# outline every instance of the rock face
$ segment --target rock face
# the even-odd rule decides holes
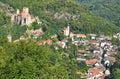
[[[19,9],[18,8],[15,15],[14,13],[11,17],[11,22],[13,23],[17,23],[22,26],[24,25],[28,25],[28,26],[35,21],[35,20],[34,16],[30,15],[29,10],[29,8],[25,7],[24,7],[22,12],[21,13]]]
[[[6,13],[4,14],[7,16],[11,16],[12,14],[13,11],[14,13],[14,9],[8,5],[1,2],[0,3],[0,12]]]

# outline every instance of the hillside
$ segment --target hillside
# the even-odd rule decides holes
[[[40,18],[47,27],[51,33],[58,33],[58,31],[56,30],[60,29],[69,24],[72,31],[77,32],[88,33],[109,34],[115,33],[120,31],[120,28],[119,28],[114,24],[107,20],[96,16],[91,13],[81,4],[74,2],[76,1],[66,0],[67,1],[61,0],[45,0],[47,1],[39,0],[27,0],[25,1],[21,0],[15,1],[17,0],[0,0],[2,1],[7,4],[8,4],[15,9],[18,8],[23,9],[21,8],[25,7],[25,6],[30,8],[31,13],[35,15],[35,16],[39,16]]]
[[[78,3],[72,0],[0,0],[0,79],[89,79],[115,79],[119,78],[120,68],[119,70],[120,65],[119,61],[120,57],[120,32],[120,27],[119,27],[108,19],[104,18],[105,17],[98,16],[90,11],[89,10],[89,6],[84,6],[87,4],[91,4],[94,2],[88,3],[89,2]],[[90,33],[97,33],[95,34],[88,34]],[[11,16],[12,14],[12,18],[10,18]],[[95,0],[90,0],[93,1]],[[17,9],[17,14],[16,12]]]
[[[120,26],[120,5],[119,7],[120,3],[120,0],[76,0],[78,1],[83,4],[84,4],[86,8],[94,14],[101,17],[106,19],[112,22],[118,26]]]

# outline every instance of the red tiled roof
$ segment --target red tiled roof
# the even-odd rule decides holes
[[[86,35],[84,34],[76,34],[77,37],[86,37]]]
[[[113,44],[109,41],[105,43],[109,44],[107,45],[109,45]]]
[[[98,60],[96,59],[92,59],[84,61],[86,62],[86,64],[92,65],[98,62]]]
[[[35,34],[40,35],[42,33],[40,31],[36,31]]]
[[[53,42],[51,41],[53,40],[50,39],[46,40],[46,42],[47,44],[51,44]]]
[[[40,41],[36,43],[39,45],[42,45],[43,43],[44,42]]]
[[[85,53],[85,50],[78,50],[79,53]]]
[[[64,30],[68,30],[68,28],[64,27]]]
[[[95,76],[99,74],[99,69],[95,68],[89,68],[88,71],[90,73],[92,73],[92,76]]]

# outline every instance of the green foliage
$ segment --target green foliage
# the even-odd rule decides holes
[[[0,64],[0,79],[35,79],[39,79],[37,78],[44,79],[78,79],[81,77],[77,75],[76,76],[76,71],[81,71],[85,72],[82,69],[84,68],[86,70],[85,64],[84,63],[80,63],[80,65],[78,62],[74,61],[75,55],[76,46],[75,46],[71,44],[69,45],[73,47],[74,48],[70,48],[70,51],[66,50],[66,52],[64,49],[59,52],[56,51],[52,49],[52,47],[48,45],[41,46],[37,45],[35,41],[31,40],[25,41],[21,41],[14,43],[9,43],[6,38],[0,38],[0,59],[1,57]],[[62,52],[64,52],[69,54],[70,56],[62,58],[61,53]]]
[[[37,22],[33,22],[32,25],[33,29],[35,30],[36,29],[40,29],[41,28],[40,24],[39,26]]]
[[[119,7],[120,1],[118,0],[76,0],[84,4],[86,8],[96,15],[111,21],[113,23],[117,25],[118,26],[120,26],[120,13],[119,15],[120,11],[120,5]]]
[[[120,79],[120,74],[119,76],[120,72],[120,69],[119,68],[115,68],[114,70],[113,68],[113,73],[114,71],[113,75],[114,77],[112,78],[116,79]]]
[[[119,46],[120,46],[120,40],[117,38],[113,38],[112,41],[113,44]]]
[[[21,36],[22,34],[23,36],[26,31],[27,27],[26,26],[22,26],[15,24],[14,26],[10,27],[9,28],[9,33],[12,35],[13,39],[19,39],[20,35]]]
[[[15,1],[17,0],[8,0],[4,1],[4,2],[10,5],[16,9],[16,8],[20,8],[21,9],[26,6],[27,7],[29,7],[32,14],[36,15],[34,16],[38,16],[40,17],[50,33],[55,34],[53,33],[57,33],[60,31],[57,31],[61,29],[68,24],[70,24],[71,31],[75,32],[76,33],[80,32],[84,33],[88,33],[109,34],[115,33],[120,31],[120,28],[118,27],[114,24],[109,21],[94,15],[90,12],[87,10],[86,9],[83,5],[75,2],[76,1],[66,0],[67,1],[61,0],[45,0],[47,1],[39,0],[40,1],[36,0],[32,1],[33,0],[22,1],[24,0]],[[54,17],[57,12],[59,15],[66,14],[68,14],[59,19]],[[74,19],[70,18],[70,17],[74,17],[75,16],[78,18]],[[109,13],[104,13],[106,14],[110,14],[111,12]]]
[[[113,78],[114,79],[119,79],[120,77],[119,75],[120,71],[120,40],[116,38],[113,38],[112,41],[113,44],[118,46],[117,53],[115,56],[116,60],[116,61],[112,68],[113,68],[112,71],[113,76],[112,74]]]
[[[0,12],[0,27],[10,22],[9,17],[7,17],[4,13]]]
[[[60,48],[57,50],[54,49],[54,47],[46,45],[40,45],[42,46],[37,45],[35,41],[31,40],[24,41],[20,41],[15,43],[9,43],[5,37],[10,33],[13,37],[13,39],[17,39],[22,35],[24,35],[27,28],[26,26],[22,26],[22,27],[16,24],[12,25],[8,22],[10,22],[10,18],[5,15],[6,14],[0,13],[0,21],[1,19],[0,26],[0,75],[0,79],[78,79],[81,77],[77,75],[76,76],[76,71],[86,72],[84,71],[88,69],[84,62],[77,62],[75,61],[76,55],[76,51],[78,48],[74,45],[70,43],[67,43],[68,47],[67,50],[62,48]],[[39,39],[44,40],[49,39],[51,35],[56,34],[58,35],[58,38],[53,39],[53,41],[61,40],[65,38],[65,37],[61,31],[62,31],[63,27],[68,26],[66,25],[70,24],[70,30],[74,32],[75,33],[89,33],[108,34],[112,34],[120,31],[120,28],[118,27],[114,24],[107,20],[100,17],[94,15],[86,9],[83,5],[70,0],[65,0],[67,1],[61,0],[23,0],[0,0],[2,1],[7,4],[8,4],[14,8],[14,9],[19,8],[22,10],[23,7],[29,7],[30,9],[30,13],[34,14],[35,16],[39,16],[41,20],[43,23],[41,26],[34,22],[29,29],[37,29],[42,27],[44,34],[39,37]],[[54,17],[57,12],[60,15],[65,14],[65,16],[59,19]],[[66,53],[70,56],[65,57],[61,58],[63,57],[60,55],[64,53]],[[70,18],[77,15],[77,19]],[[85,47],[81,45],[80,49],[85,49]],[[116,40],[118,43],[118,40],[114,39],[113,40],[114,43],[114,40],[117,45]],[[118,64],[116,68],[119,67],[119,63],[117,62]],[[71,41],[71,39],[68,40]]]

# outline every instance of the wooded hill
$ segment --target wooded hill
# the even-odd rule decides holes
[[[106,19],[112,22],[118,26],[120,26],[120,5],[119,7],[120,3],[120,0],[76,0],[78,1],[83,4],[84,4],[86,8],[94,14],[101,17]]]
[[[54,33],[58,33],[58,29],[59,30],[64,27],[68,25],[69,23],[71,30],[71,31],[75,32],[84,33],[89,33],[106,34],[112,34],[120,31],[120,28],[110,21],[108,20],[95,15],[86,9],[87,8],[83,6],[83,4],[75,2],[76,1],[66,0],[67,1],[61,0],[30,0],[25,0],[27,1],[19,0],[0,0],[6,4],[8,4],[15,9],[20,8],[18,9],[22,9],[24,7],[28,7],[30,8],[30,12],[36,16],[39,16],[41,20],[46,26],[48,28],[49,32]]]

